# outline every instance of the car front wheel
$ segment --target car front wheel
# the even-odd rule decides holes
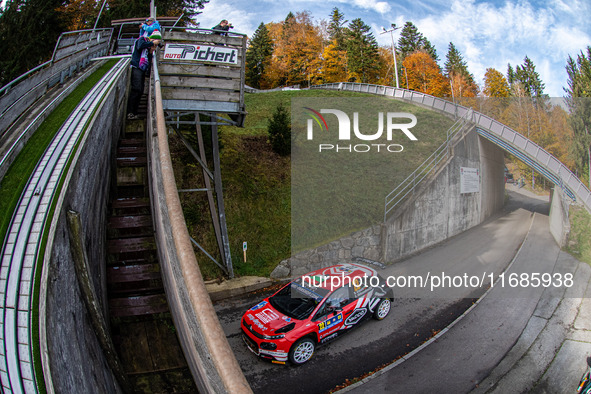
[[[312,339],[308,338],[302,338],[295,343],[291,348],[289,354],[289,359],[293,364],[297,365],[301,365],[305,363],[310,360],[314,352],[315,348],[315,343]]]
[[[377,320],[382,320],[389,314],[391,307],[391,303],[390,299],[385,298],[387,299],[382,299],[378,305],[377,306],[375,311],[374,312],[373,317]]]

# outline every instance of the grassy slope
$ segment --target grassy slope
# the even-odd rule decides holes
[[[565,250],[579,260],[591,265],[591,215],[583,207],[571,206],[569,216],[571,227],[567,245]]]
[[[306,236],[297,239],[299,249],[324,243],[378,221],[383,213],[384,196],[403,179],[445,139],[445,132],[453,122],[430,111],[392,100],[387,101],[399,112],[407,110],[418,115],[420,125],[414,128],[420,141],[413,146],[405,143],[405,156],[398,155],[397,162],[386,166],[371,166],[378,169],[367,177],[366,166],[361,165],[351,177],[359,187],[352,191],[352,195],[368,200],[363,186],[372,185],[372,204],[363,204],[341,192],[338,199],[316,198],[328,188],[336,190],[344,178],[325,176],[342,167],[343,161],[317,163],[305,155],[298,157],[298,167],[312,171],[305,185],[292,190],[291,158],[279,156],[272,152],[267,141],[267,122],[279,102],[290,109],[292,97],[377,97],[358,93],[329,91],[287,91],[246,95],[247,114],[244,128],[226,127],[221,128],[222,155],[221,160],[227,223],[235,272],[239,275],[256,275],[267,276],[277,264],[291,254],[292,200],[299,208],[312,207],[302,216],[296,215],[296,224]],[[205,193],[182,193],[181,197],[190,234],[211,254],[218,256]],[[176,138],[171,136],[171,146],[178,188],[203,188],[200,168]],[[361,212],[356,221],[341,215],[327,215],[337,220],[330,222],[323,221],[309,232],[305,227],[309,218],[323,213],[328,209],[326,204],[341,206],[343,210],[356,210],[361,206],[369,207],[369,212]],[[203,274],[207,279],[218,276],[222,273],[203,253],[197,252]],[[247,263],[243,262],[242,241],[248,241]],[[307,193],[311,185],[322,185],[313,193]]]

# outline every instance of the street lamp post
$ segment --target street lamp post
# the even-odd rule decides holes
[[[400,29],[400,27],[396,27],[396,24],[391,24],[391,29],[387,30],[383,27],[382,26],[383,32],[379,34],[384,34],[389,32],[391,34],[392,46],[392,50],[394,62],[395,71],[396,83],[396,87],[399,88],[399,81],[397,69],[397,63],[394,44],[393,33],[394,31]]]

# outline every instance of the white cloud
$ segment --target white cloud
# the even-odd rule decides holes
[[[353,0],[353,4],[365,9],[372,9],[381,14],[383,14],[390,11],[391,7],[388,3],[384,1],[368,0]]]
[[[527,0],[516,3],[507,2],[498,7],[491,3],[455,0],[448,10],[412,21],[416,26],[437,48],[441,62],[444,63],[449,42],[453,42],[457,49],[461,52],[477,82],[481,83],[486,68],[493,67],[505,74],[508,62],[514,65],[521,64],[526,55],[531,58],[546,85],[546,93],[553,95],[562,95],[562,86],[566,84],[566,74],[562,72],[569,54],[576,53],[591,43],[590,35],[579,25],[573,24],[567,16],[583,7],[579,3],[573,4],[555,0],[557,10],[547,7],[534,8]],[[544,67],[543,73],[538,69]]]

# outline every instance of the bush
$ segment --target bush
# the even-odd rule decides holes
[[[280,102],[275,110],[272,117],[269,121],[267,130],[269,135],[269,141],[272,147],[273,151],[280,155],[285,156],[289,155],[291,152],[291,126],[288,112]]]

